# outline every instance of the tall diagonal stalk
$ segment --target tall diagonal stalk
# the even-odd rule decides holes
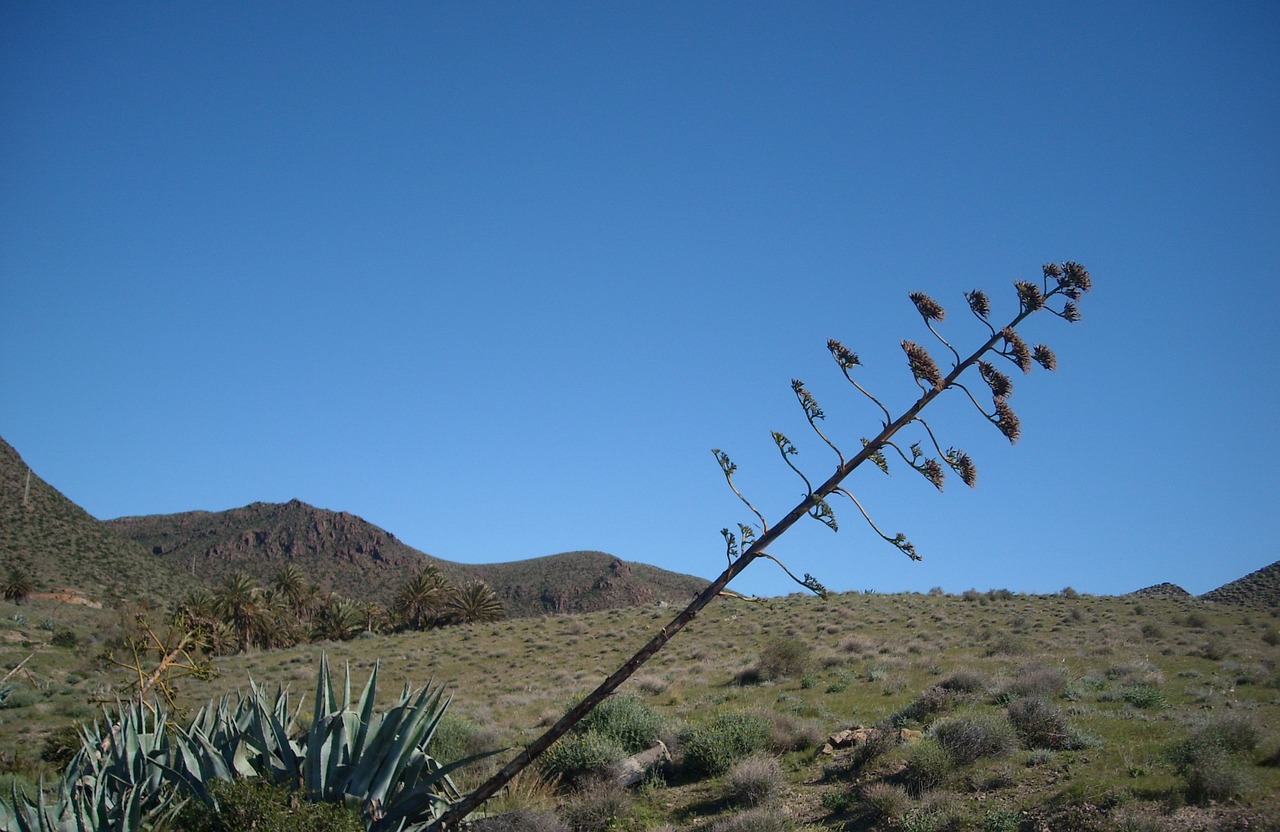
[[[772,526],[765,526],[761,535],[684,609],[637,652],[538,738],[518,754],[504,767],[428,827],[428,832],[443,832],[455,829],[466,816],[484,803],[587,715],[657,653],[705,607],[725,589],[729,583],[759,557],[772,558],[766,552],[768,547],[836,490],[844,479],[865,462],[883,449],[899,431],[913,422],[921,412],[943,392],[953,386],[959,377],[1032,313],[1044,307],[1042,301],[1061,293],[1061,285],[1043,296],[1039,305],[1022,304],[1019,312],[1003,330],[992,329],[991,337],[932,387],[924,391],[920,398],[897,418],[887,423],[876,437],[866,442],[858,453],[838,465],[834,473]]]

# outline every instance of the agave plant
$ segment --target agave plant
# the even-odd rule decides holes
[[[248,694],[232,693],[202,707],[185,729],[174,727],[162,709],[135,702],[121,705],[104,722],[82,730],[82,745],[50,796],[42,793],[34,800],[14,790],[7,800],[0,796],[0,828],[28,832],[132,832],[155,825],[192,797],[218,809],[209,785],[214,781],[255,776],[298,789],[309,800],[341,803],[362,812],[371,832],[418,831],[444,813],[460,797],[448,773],[487,755],[478,755],[443,766],[425,752],[449,703],[442,687],[429,685],[415,691],[406,686],[396,703],[384,714],[373,713],[379,667],[375,665],[358,700],[352,703],[350,667],[346,671],[341,700],[336,695],[326,656],[321,656],[311,726],[301,731],[286,688],[277,688],[274,694],[251,680]]]
[[[471,758],[442,766],[425,752],[449,703],[442,687],[428,685],[415,692],[406,687],[388,712],[375,716],[372,711],[379,665],[374,667],[357,702],[352,707],[350,669],[346,671],[341,704],[335,696],[326,658],[322,656],[313,711],[315,715],[305,738],[305,749],[298,761],[301,786],[311,800],[340,801],[365,813],[371,832],[394,829],[416,830],[441,816],[460,796],[447,774],[477,758]]]
[[[157,762],[166,755],[170,740],[163,713],[138,703],[119,706],[114,718],[109,712],[107,722],[82,729],[82,747],[69,764],[52,795],[47,799],[42,788],[34,801],[12,789],[9,804],[0,798],[0,825],[18,832],[96,832],[101,829],[128,832],[141,829],[144,819],[158,818],[174,807],[176,792],[166,786],[165,767]]]

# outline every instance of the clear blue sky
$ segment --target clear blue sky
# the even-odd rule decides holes
[[[1054,260],[1080,260],[1095,276],[1079,325],[1038,319],[1026,334],[1057,349],[1060,371],[1014,378],[1024,437],[1013,447],[956,396],[931,415],[942,441],[969,449],[979,466],[979,487],[938,492],[899,463],[893,477],[860,471],[849,483],[887,531],[905,531],[926,558],[914,564],[869,533],[849,505],[838,503],[839,535],[811,522],[773,551],[834,588],[1125,592],[1167,579],[1199,593],[1277,560],[1280,205],[1280,6],[1274,3],[465,3],[6,3],[0,17],[0,432],[45,479],[100,518],[291,500],[357,513],[434,556],[479,563],[589,548],[709,577],[724,566],[720,528],[749,518],[723,482],[709,449],[724,448],[740,466],[739,483],[773,520],[801,495],[768,435],[787,432],[812,476],[825,478],[833,459],[803,423],[788,381],[803,378],[828,413],[831,432],[848,448],[878,428],[877,412],[844,382],[824,347],[835,336],[862,355],[865,381],[896,412],[916,398],[898,341],[931,341],[905,294],[923,289],[951,309],[944,332],[963,345],[978,336],[961,292],[984,287],[1003,318],[1013,309],[1011,282]],[[795,588],[763,562],[734,587],[773,595]]]

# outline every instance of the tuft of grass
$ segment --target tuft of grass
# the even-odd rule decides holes
[[[860,791],[860,799],[859,808],[866,819],[872,823],[882,823],[890,826],[900,824],[911,805],[910,797],[902,786],[882,781],[866,784]]]
[[[928,738],[911,746],[908,752],[905,765],[898,776],[901,783],[911,794],[918,796],[944,785],[949,782],[955,773],[956,765],[950,753],[935,738]]]
[[[982,758],[1002,756],[1017,747],[1017,736],[1009,720],[1001,715],[977,713],[969,715],[952,717],[934,723],[930,732],[936,742],[941,745],[957,764],[965,765]]]
[[[572,832],[568,824],[552,812],[544,810],[521,808],[511,812],[485,818],[474,822],[471,828],[475,832]]]
[[[783,791],[784,781],[783,773],[776,758],[761,754],[753,754],[735,762],[728,772],[729,787],[728,798],[733,803],[753,807],[772,803],[779,799]]]
[[[1123,701],[1139,709],[1152,710],[1164,709],[1167,705],[1167,700],[1165,694],[1159,687],[1149,684],[1136,684],[1128,687],[1121,692],[1121,697]]]
[[[1038,749],[1059,750],[1069,747],[1073,734],[1072,726],[1065,714],[1038,698],[1023,698],[1015,701],[1008,706],[1007,713],[1010,722],[1029,749]]]
[[[798,828],[795,820],[784,811],[774,807],[761,807],[718,818],[706,827],[707,832],[792,832]]]
[[[626,788],[609,778],[593,778],[584,782],[562,806],[559,812],[573,832],[608,832],[621,828],[623,823],[629,819],[633,812],[634,800]]]
[[[802,676],[811,663],[811,648],[807,643],[795,638],[771,638],[762,648],[756,666],[757,673],[762,680],[768,681]]]

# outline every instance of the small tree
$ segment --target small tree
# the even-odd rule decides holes
[[[22,567],[12,566],[9,571],[3,587],[3,593],[5,599],[19,605],[25,602],[34,590],[34,584],[29,574]]]
[[[1037,363],[1049,371],[1057,368],[1055,353],[1045,344],[1028,345],[1016,330],[1031,315],[1045,311],[1068,322],[1079,321],[1078,300],[1091,289],[1091,278],[1085,267],[1073,262],[1044,265],[1042,281],[1015,281],[1018,310],[1000,329],[990,322],[991,306],[988,296],[978,289],[964,294],[969,309],[989,333],[974,351],[964,358],[934,327],[945,319],[945,308],[922,291],[908,294],[931,334],[952,357],[951,369],[944,374],[925,348],[911,339],[900,342],[913,378],[921,396],[896,418],[882,402],[866,390],[853,374],[861,363],[856,353],[832,338],[826,345],[847,381],[883,413],[882,429],[851,455],[846,455],[820,428],[826,414],[802,381],[792,379],[791,387],[810,427],[837,458],[835,472],[817,486],[792,460],[798,449],[783,433],[774,431],[771,436],[785,464],[802,480],[807,495],[772,527],[733,482],[736,467],[722,450],[712,450],[729,486],[755,517],[755,524],[738,524],[738,533],[723,529],[728,565],[724,572],[630,659],[502,769],[429,827],[434,832],[453,828],[561,737],[652,657],[707,604],[726,591],[728,583],[759,557],[773,561],[798,583],[812,591],[825,594],[825,587],[809,573],[799,579],[766,549],[805,516],[838,530],[836,515],[828,499],[837,494],[849,500],[874,533],[915,561],[921,557],[903,533],[887,534],[878,527],[856,496],[841,483],[867,460],[887,474],[892,453],[941,491],[948,467],[969,487],[976,483],[976,468],[969,454],[956,447],[943,448],[934,431],[919,414],[942,393],[955,388],[963,393],[984,417],[1012,443],[1020,437],[1020,421],[1008,402],[1014,385],[995,363],[1002,358],[1027,373]],[[989,390],[992,402],[985,406],[960,378],[973,369]],[[917,425],[923,437],[905,447],[894,439],[902,430]]]
[[[446,604],[446,614],[450,623],[460,624],[489,622],[503,620],[506,616],[504,607],[496,592],[487,584],[482,581],[475,581],[462,584],[453,591]]]
[[[453,588],[448,579],[443,576],[435,566],[428,565],[407,581],[396,597],[393,609],[396,620],[403,627],[414,630],[424,630],[438,624],[444,613],[445,607],[453,592]]]

